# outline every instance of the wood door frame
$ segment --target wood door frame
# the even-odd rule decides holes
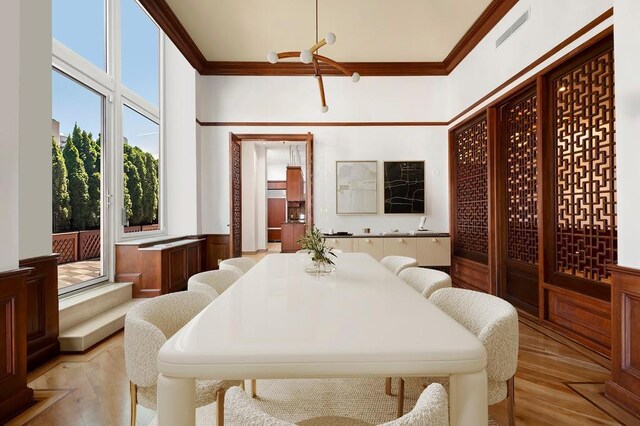
[[[306,225],[314,226],[313,215],[313,134],[309,132],[305,134],[235,134],[230,131],[229,136],[230,204],[230,221],[229,225],[230,243],[230,257],[242,257],[242,233],[241,229],[242,217],[242,187],[241,183],[242,173],[242,143],[259,141],[268,142],[305,142],[306,164],[306,198],[305,207]],[[234,154],[239,157],[239,161],[234,161]]]

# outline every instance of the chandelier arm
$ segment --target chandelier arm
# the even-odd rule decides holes
[[[337,69],[346,75],[346,76],[351,77],[353,73],[343,66],[337,62],[331,59],[324,56],[318,54],[314,54],[314,58],[329,65]]]
[[[312,46],[309,50],[312,53],[314,53],[323,46],[327,44],[327,42],[325,38],[323,38],[323,39]]]
[[[327,107],[324,86],[321,72],[320,67],[318,61],[314,58],[312,63],[313,63],[314,68],[315,72],[315,76],[318,82],[319,90],[320,92],[321,102],[323,109]]]
[[[278,59],[293,58],[299,58],[301,53],[300,51],[289,51],[287,52],[282,52],[277,54],[278,58]]]

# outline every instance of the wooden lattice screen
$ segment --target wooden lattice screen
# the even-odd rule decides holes
[[[505,154],[506,214],[506,259],[534,265],[538,265],[537,162],[536,158],[537,132],[536,94],[533,90],[525,96],[510,104],[502,112],[503,129],[506,140]]]
[[[456,255],[470,258],[486,263],[488,251],[488,188],[487,165],[487,118],[483,116],[454,132],[453,138],[453,161],[456,187],[455,198],[456,211],[454,212],[455,228],[454,251]]]
[[[609,48],[586,60],[565,69],[550,81],[555,159],[556,248],[555,253],[556,270],[561,273],[596,281],[609,281],[607,266],[617,261],[616,186],[614,124],[614,70],[613,49]]]
[[[241,257],[242,255],[241,249],[242,241],[242,213],[241,190],[241,165],[242,161],[241,154],[241,147],[239,142],[233,141],[231,143],[231,153],[232,163],[231,170],[232,188],[231,213],[233,216],[232,224],[233,228],[231,233],[232,237],[231,247],[231,257]]]

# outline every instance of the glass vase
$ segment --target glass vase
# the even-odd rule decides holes
[[[325,276],[331,274],[335,270],[335,266],[327,262],[318,261],[314,261],[305,267],[305,272],[310,275],[314,276],[319,277]]]

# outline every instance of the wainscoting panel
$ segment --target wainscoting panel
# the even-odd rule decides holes
[[[599,299],[583,295],[579,293],[550,285],[545,285],[543,289],[546,302],[544,319],[563,332],[588,347],[608,357],[610,356],[611,340],[611,330],[610,303]]]
[[[612,380],[606,383],[605,390],[607,397],[628,409],[640,418],[640,270],[614,266],[610,268],[613,280],[612,301],[613,324],[612,367]]]
[[[489,266],[457,256],[452,256],[451,275],[454,286],[490,293],[489,274]]]
[[[58,280],[58,254],[20,260],[20,266],[34,268],[32,273],[26,279],[27,302],[27,363],[30,370],[56,356],[60,348],[58,339],[59,331]]]
[[[4,422],[31,403],[34,391],[27,387],[27,298],[26,279],[33,268],[22,268],[0,273],[0,339],[1,343],[0,348],[0,424]]]
[[[206,253],[207,255],[206,270],[214,270],[219,268],[219,262],[230,257],[230,236],[227,234],[212,234],[206,236]]]

